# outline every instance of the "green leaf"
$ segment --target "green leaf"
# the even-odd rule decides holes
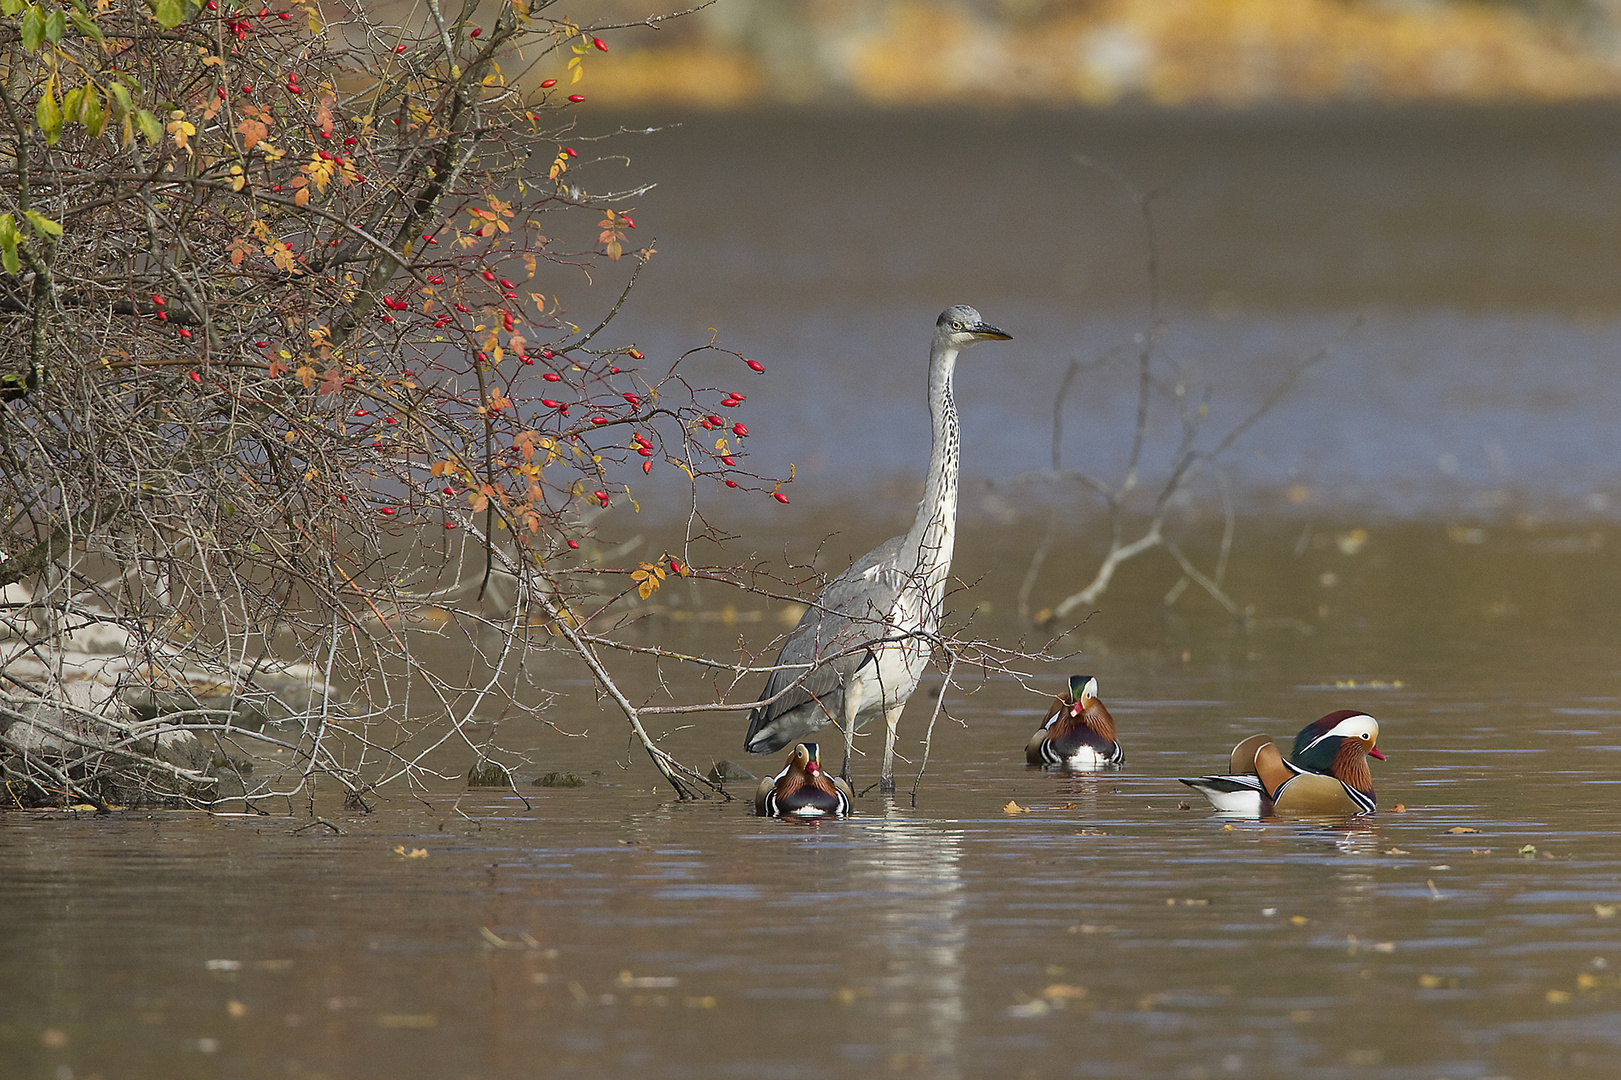
[[[109,104],[120,114],[129,112],[133,106],[132,99],[128,89],[120,82],[115,80],[109,82],[107,88],[109,95]]]
[[[66,32],[66,16],[60,9],[52,11],[45,19],[44,28],[45,37],[53,44],[59,44]]]
[[[85,94],[81,114],[81,121],[91,136],[99,136],[105,128],[107,116],[97,89],[93,85],[85,87]]]
[[[75,10],[68,17],[81,35],[98,43],[102,43],[104,38],[99,26],[85,13]],[[1,4],[7,0],[0,0]]]
[[[43,11],[36,5],[29,7],[21,22],[21,41],[25,51],[31,53],[37,52],[44,40],[45,32],[45,19]]]
[[[23,10],[23,5],[22,0],[0,0],[0,12],[9,17],[17,14]]]
[[[62,225],[43,216],[36,211],[28,210],[23,213],[29,224],[37,235],[48,235],[52,237],[60,237],[63,233]]]
[[[16,274],[20,272],[20,261],[18,255],[18,247],[20,240],[20,235],[13,215],[9,213],[0,214],[0,263],[7,274]]]
[[[63,116],[55,95],[54,79],[47,82],[36,109],[36,122],[39,129],[45,136],[48,145],[53,145],[59,140],[63,123]]]
[[[185,0],[148,0],[160,25],[166,29],[171,29],[184,21],[187,11]]]
[[[76,122],[80,120],[80,113],[83,105],[84,87],[74,87],[64,95],[61,107],[65,122]]]
[[[157,117],[149,111],[144,109],[136,109],[134,115],[141,132],[150,144],[155,145],[162,139],[164,129]]]

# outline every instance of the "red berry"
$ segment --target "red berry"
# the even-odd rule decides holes
[[[642,469],[643,467],[644,474],[650,474],[652,466],[652,461],[644,461]]]
[[[453,494],[453,488],[447,487],[443,489],[443,494],[448,496]]]
[[[745,363],[753,370],[760,373],[764,373],[764,366],[760,362],[753,360],[746,360]]]
[[[738,486],[737,482],[729,479],[725,481],[726,486],[733,488],[737,488]]]
[[[263,348],[268,347],[268,341],[258,341],[254,343],[255,347],[259,348]]]
[[[390,507],[383,507],[378,511],[385,516],[390,516],[394,514],[394,509]]]
[[[567,542],[568,547],[572,549],[577,549],[579,546],[578,542],[570,538]]]
[[[475,38],[480,37],[482,32],[481,28],[475,27],[470,31],[470,37]]]
[[[715,427],[724,426],[724,421],[719,416],[711,415],[706,418],[708,424]]]
[[[197,383],[201,383],[202,378],[199,372],[195,371],[190,371],[188,376],[191,380]]]
[[[644,355],[638,350],[633,348],[633,349],[628,350],[628,355],[632,358],[638,360],[644,359]]]
[[[736,463],[735,458],[730,455],[723,455],[721,459],[727,466],[735,467]]]
[[[547,381],[554,382],[561,381],[562,376],[560,374],[553,372],[545,372],[543,378]]]
[[[554,399],[544,398],[541,399],[541,403],[544,407],[553,409],[560,408],[560,403]]]
[[[557,86],[557,80],[553,79],[549,79],[544,81],[540,84],[540,88],[547,89]]]
[[[481,275],[487,282],[496,280],[494,273],[487,269],[481,271]]]
[[[773,498],[783,504],[787,504],[789,501],[787,496],[780,492],[774,492],[772,495]]]
[[[607,51],[607,46],[600,38],[594,37],[592,39],[593,46],[600,51]]]
[[[598,415],[591,418],[591,422],[595,425],[601,425],[609,422],[608,418],[604,416]]]
[[[740,438],[748,436],[748,430],[745,424],[740,422],[733,425],[732,430],[735,435]]]
[[[585,100],[584,95],[574,94],[568,96],[567,100],[572,103],[580,103]]]
[[[179,331],[180,336],[188,339],[192,336],[191,331],[187,328],[182,327]]]
[[[446,522],[443,527],[447,530],[453,530],[457,528],[457,524],[453,522]]]

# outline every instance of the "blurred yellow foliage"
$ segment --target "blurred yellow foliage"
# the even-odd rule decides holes
[[[663,47],[601,57],[593,104],[651,101],[722,108],[773,100],[856,98],[884,106],[959,103],[1105,106],[1117,102],[1234,107],[1284,103],[1447,101],[1556,101],[1621,97],[1621,69],[1604,50],[1602,33],[1584,39],[1568,26],[1505,5],[1464,2],[1405,4],[1344,0],[1097,0],[1084,4],[1022,5],[1024,18],[940,0],[900,0],[859,4],[834,0],[805,7],[794,14],[738,0],[730,24],[695,16]],[[769,56],[750,47],[768,37],[776,44]]]

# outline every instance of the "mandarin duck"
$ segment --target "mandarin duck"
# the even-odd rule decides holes
[[[818,745],[813,742],[795,744],[783,770],[775,776],[763,779],[757,789],[756,804],[757,813],[762,816],[806,818],[846,816],[852,811],[852,788],[841,778],[828,775],[820,766]]]
[[[1290,758],[1286,760],[1276,746],[1262,734],[1245,739],[1231,752],[1231,774],[1179,779],[1204,794],[1218,810],[1257,816],[1286,815],[1352,815],[1373,812],[1377,806],[1367,757],[1385,760],[1377,748],[1378,724],[1373,717],[1355,710],[1338,710],[1303,728],[1296,738]]]
[[[1031,737],[1025,749],[1028,764],[1086,770],[1123,763],[1124,757],[1111,715],[1097,696],[1097,679],[1087,676],[1071,676],[1069,696],[1055,698],[1040,729]]]

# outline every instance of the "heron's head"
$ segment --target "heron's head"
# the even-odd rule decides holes
[[[964,305],[957,305],[944,310],[937,322],[937,337],[960,349],[983,340],[1011,340],[1011,335],[984,322],[980,315],[974,308]]]

